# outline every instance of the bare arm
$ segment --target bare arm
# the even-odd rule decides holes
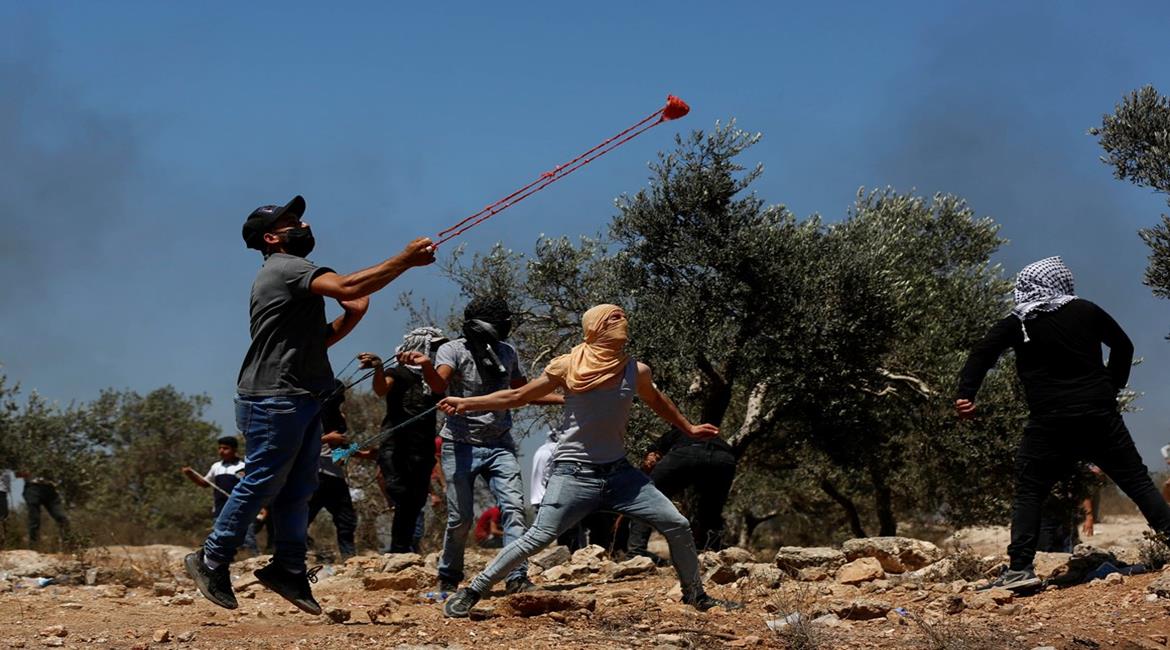
[[[392,387],[394,381],[392,377],[386,375],[383,368],[383,361],[378,355],[371,353],[360,353],[358,356],[360,368],[373,368],[374,372],[372,379],[372,388],[376,395],[380,397],[384,397]]]
[[[539,398],[535,399],[528,403],[530,405],[564,405],[564,395],[554,392]],[[525,378],[518,378],[511,382],[510,388],[517,389],[525,386],[529,381]]]
[[[315,294],[344,301],[349,301],[368,296],[384,287],[411,267],[422,266],[433,263],[435,259],[434,246],[430,239],[425,237],[413,240],[401,253],[374,266],[345,275],[329,272],[320,274],[311,281],[310,290]]]
[[[331,346],[342,339],[355,328],[368,310],[369,298],[367,296],[351,300],[342,300],[338,301],[343,310],[343,314],[336,319],[330,324],[331,332],[327,337],[326,342],[327,346]]]
[[[468,412],[495,411],[515,408],[529,404],[552,393],[558,386],[555,380],[546,374],[542,374],[538,379],[525,383],[520,387],[501,390],[487,395],[463,398],[447,397],[440,401],[439,408],[449,415],[460,414]]]
[[[428,383],[435,394],[445,394],[449,386],[450,379],[454,373],[454,367],[445,364],[435,367],[435,381],[433,382],[428,378]]]
[[[706,424],[692,425],[672,401],[654,385],[651,369],[640,361],[637,365],[637,388],[638,396],[663,420],[694,438],[709,438],[717,436],[719,431],[714,425]]]
[[[451,366],[442,366],[448,370],[447,377],[440,376],[432,361],[427,355],[417,351],[399,353],[396,360],[401,364],[405,365],[420,366],[422,373],[423,379],[434,394],[444,394],[446,389],[451,370]]]

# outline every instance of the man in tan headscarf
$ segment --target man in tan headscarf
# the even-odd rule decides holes
[[[520,407],[549,394],[558,388],[564,390],[564,421],[559,429],[562,433],[552,457],[553,467],[536,521],[523,536],[507,545],[486,569],[466,587],[447,600],[443,612],[450,617],[466,617],[479,599],[514,567],[555,540],[557,536],[595,511],[615,512],[648,523],[666,537],[682,587],[684,602],[704,611],[716,606],[735,608],[739,605],[710,597],[703,588],[697,553],[688,520],[650,482],[646,475],[628,463],[623,439],[635,393],[660,417],[692,437],[706,438],[718,435],[718,428],[709,424],[693,425],[653,383],[650,368],[630,358],[625,350],[629,329],[624,310],[614,305],[599,305],[587,311],[583,317],[584,341],[567,354],[554,359],[539,378],[519,388],[468,398],[444,398],[439,407],[449,414]]]

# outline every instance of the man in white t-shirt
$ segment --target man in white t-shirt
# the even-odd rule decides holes
[[[238,454],[238,439],[233,436],[224,436],[217,440],[219,460],[212,464],[207,473],[201,476],[190,467],[182,467],[182,473],[196,485],[213,488],[212,522],[218,517],[236,484],[243,478],[245,471],[245,462]],[[249,528],[243,547],[253,552],[258,552],[254,526]]]
[[[548,433],[548,439],[535,452],[533,457],[530,484],[530,502],[534,510],[538,510],[542,502],[551,468],[550,460],[557,443],[559,435],[559,431],[553,430]]]

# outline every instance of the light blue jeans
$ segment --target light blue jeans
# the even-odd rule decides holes
[[[305,572],[308,502],[318,485],[317,472],[321,441],[320,402],[312,396],[249,397],[238,395],[235,401],[236,426],[246,439],[245,475],[233,489],[204,544],[205,557],[220,563],[230,563],[243,543],[261,507],[267,505],[273,523],[274,549],[273,561],[288,571]]]
[[[474,484],[477,477],[483,475],[500,508],[505,545],[519,539],[525,532],[525,518],[523,498],[523,486],[520,469],[510,437],[506,437],[499,446],[480,446],[443,440],[441,451],[441,465],[445,476],[448,516],[442,552],[438,566],[438,576],[443,582],[460,583],[464,577],[464,552],[469,531],[475,522],[474,505]],[[508,580],[527,577],[527,564],[521,561],[509,569]]]
[[[698,556],[688,521],[662,493],[653,485],[645,474],[631,466],[625,459],[604,465],[570,462],[555,463],[533,526],[520,539],[507,544],[497,557],[470,584],[471,589],[484,594],[515,566],[553,542],[561,534],[595,511],[607,511],[621,514],[646,523],[664,535],[669,545],[672,560],[681,583],[685,598],[692,599],[703,591]]]

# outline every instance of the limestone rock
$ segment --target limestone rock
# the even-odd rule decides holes
[[[436,579],[422,568],[417,566],[413,566],[393,574],[371,574],[363,576],[362,580],[364,588],[368,590],[383,590],[387,589],[400,591],[425,588]]]
[[[882,564],[876,558],[868,557],[862,557],[844,565],[837,571],[836,576],[837,581],[843,584],[855,585],[883,578],[885,575]]]
[[[569,593],[540,590],[509,595],[496,608],[497,613],[502,615],[527,617],[536,616],[553,612],[566,611],[594,610],[596,606],[596,598],[574,595]]]
[[[721,562],[727,566],[738,564],[754,563],[756,560],[754,554],[745,549],[737,547],[728,547],[718,552],[718,556]]]
[[[739,576],[734,567],[722,565],[719,565],[712,568],[706,575],[703,581],[721,585],[728,584],[735,581]]]
[[[615,565],[610,574],[612,578],[620,578],[644,573],[654,571],[656,567],[654,563],[650,558],[643,556],[635,556]]]
[[[385,560],[381,570],[384,573],[397,573],[410,567],[418,566],[420,567],[424,565],[424,560],[418,553],[393,553],[382,556]]]
[[[350,610],[338,607],[330,607],[325,609],[324,614],[328,619],[330,621],[335,624],[340,624],[350,620],[352,614]]]
[[[594,568],[590,566],[582,564],[557,565],[542,573],[541,576],[544,581],[551,582],[571,578],[581,578],[594,572]]]
[[[152,591],[155,596],[174,596],[177,590],[175,585],[171,583],[157,582],[152,585]]]
[[[171,640],[171,634],[169,630],[165,628],[154,630],[152,637],[153,643],[165,643]]]
[[[847,560],[845,554],[838,550],[827,547],[780,547],[773,562],[782,570],[792,573],[797,573],[802,569],[815,567],[829,571],[833,571],[845,564]]]
[[[784,574],[779,568],[772,564],[768,563],[750,562],[751,563],[740,563],[733,566],[738,577],[747,577],[751,583],[771,589],[778,588],[784,577]]]
[[[839,603],[831,606],[832,612],[841,619],[850,620],[868,620],[882,618],[892,609],[891,605],[876,601],[858,599],[843,603]]]
[[[808,582],[818,582],[828,580],[833,576],[824,568],[820,567],[807,567],[800,569],[796,576],[798,580]]]
[[[573,564],[587,564],[593,561],[599,562],[605,558],[606,552],[604,548],[598,545],[591,544],[572,553],[571,560]]]
[[[68,635],[68,631],[66,627],[62,625],[52,625],[54,626],[49,626],[40,630],[39,635],[46,637],[64,637]]]
[[[903,573],[923,568],[942,559],[944,554],[936,545],[926,541],[903,537],[868,537],[848,540],[841,546],[846,558],[852,561],[861,558],[873,558],[878,560],[884,570],[890,573]]]
[[[1161,598],[1170,598],[1170,574],[1165,573],[1160,576],[1149,583],[1147,587],[1147,592]]]
[[[556,566],[568,563],[573,556],[568,547],[557,544],[546,549],[529,558],[529,563],[546,570]]]

